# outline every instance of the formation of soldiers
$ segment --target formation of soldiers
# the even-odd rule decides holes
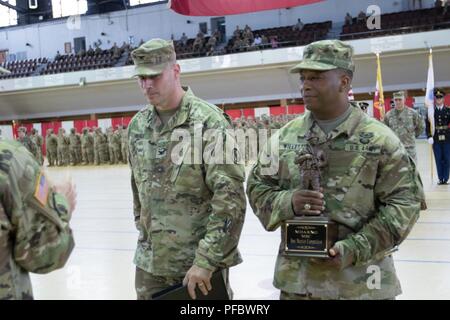
[[[126,126],[117,125],[116,129],[109,127],[104,134],[102,128],[94,127],[84,127],[81,134],[76,132],[75,128],[70,129],[70,133],[66,134],[65,128],[59,128],[57,135],[52,128],[47,130],[45,139],[46,147],[46,155],[48,162],[48,166],[87,165],[97,165],[127,163],[128,156],[127,137],[127,133]],[[30,135],[27,135],[27,129],[21,126],[18,131],[18,141],[22,143],[33,155],[41,165],[44,163],[43,152],[42,153],[44,140],[35,128],[32,129]]]

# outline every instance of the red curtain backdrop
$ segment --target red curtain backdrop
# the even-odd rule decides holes
[[[243,113],[246,118],[250,117],[254,118],[255,116],[255,109],[253,108],[245,108],[247,109],[242,109],[243,111]]]
[[[131,122],[132,117],[121,117],[117,118],[112,118],[111,120],[113,129],[114,127],[115,129],[117,125],[121,125],[122,126],[124,125],[128,127],[130,120]]]
[[[270,115],[277,115],[286,114],[286,107],[284,106],[273,106],[275,107],[270,107]]]
[[[242,0],[236,1],[232,0],[171,0],[170,4],[170,8],[174,11],[180,14],[190,16],[218,16],[239,14],[253,12],[276,9],[293,7],[311,4],[323,1],[325,0]]]
[[[289,105],[288,108],[288,114],[301,114],[305,112],[305,108],[304,105]]]
[[[241,116],[241,110],[239,109],[235,110],[228,110],[224,111],[231,117],[231,119],[235,120],[234,119],[242,117]]]
[[[75,120],[74,122],[74,126],[76,130],[78,133],[82,133],[82,129],[86,127],[88,127],[90,128],[98,126],[98,120]]]
[[[132,118],[133,117],[123,117],[123,125],[124,125],[128,127],[129,124]]]
[[[446,106],[450,106],[450,94],[447,94],[444,99],[445,102],[444,102]]]
[[[407,97],[405,100],[406,107],[407,106],[411,108],[413,108],[414,100],[414,98],[412,97]]]
[[[111,119],[112,127],[115,129],[117,125],[118,125],[122,126],[123,124],[123,118],[121,117],[119,118],[113,118]]]

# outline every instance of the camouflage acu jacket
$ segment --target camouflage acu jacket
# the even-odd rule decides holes
[[[292,218],[294,214],[291,203],[292,194],[300,184],[300,174],[294,159],[297,153],[305,144],[305,135],[309,132],[316,138],[319,148],[324,151],[328,160],[328,166],[322,171],[322,186],[324,190],[326,209],[331,219],[337,222],[339,227],[339,240],[337,244],[342,253],[342,261],[351,260],[351,265],[341,270],[322,263],[315,263],[309,258],[290,257],[282,255],[283,242],[280,244],[275,273],[274,286],[286,292],[302,294],[310,294],[314,297],[330,299],[391,299],[402,292],[396,274],[392,257],[384,254],[406,238],[419,216],[421,201],[424,197],[421,181],[414,164],[408,156],[404,147],[392,131],[382,124],[366,115],[354,105],[353,109],[346,121],[327,135],[324,134],[309,112],[283,126],[273,138],[279,141],[279,167],[277,172],[271,175],[262,175],[261,157],[252,169],[248,179],[247,192],[253,210],[265,228],[270,231],[276,230],[284,220]],[[370,265],[376,266],[381,272],[381,285],[379,289],[372,289],[367,284],[368,277],[372,275]],[[282,229],[282,240],[285,235]]]
[[[405,106],[404,110],[391,109],[386,115],[384,119],[384,123],[394,131],[406,148],[415,148],[415,138],[417,137],[424,131],[425,125],[424,121],[419,113],[412,109]]]
[[[49,189],[45,176],[41,174],[41,168],[28,151],[17,143],[10,141],[0,141],[0,299],[33,299],[32,290],[28,272],[40,273],[42,274],[63,267],[73,249],[74,243],[71,230],[68,225],[69,217],[67,200],[61,195]]]
[[[200,124],[200,134],[207,129],[217,129],[223,133],[226,128],[231,128],[230,121],[220,109],[196,97],[190,90],[187,91],[176,114],[164,126],[151,104],[135,115],[129,125],[129,159],[132,172],[132,187],[134,198],[134,212],[136,224],[140,233],[134,261],[138,267],[155,275],[178,277],[182,277],[193,264],[211,270],[233,266],[242,261],[237,247],[244,219],[246,204],[243,182],[245,173],[242,165],[232,164],[206,164],[202,156],[199,163],[187,164],[186,160],[194,153],[195,148],[189,148],[181,151],[183,162],[178,164],[172,161],[171,156],[179,142],[178,138],[172,141],[171,136],[175,129],[184,129],[193,137],[195,124]],[[206,141],[200,140],[201,147],[205,147]]]

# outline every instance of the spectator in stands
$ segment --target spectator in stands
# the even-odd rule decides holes
[[[187,44],[188,38],[185,33],[183,33],[180,39],[180,44],[181,42],[183,46],[186,46]]]
[[[304,25],[300,18],[299,17],[297,23],[293,26],[292,30],[295,31],[301,31],[303,29]]]
[[[264,47],[268,47],[267,46],[269,43],[269,41],[266,35],[263,34],[261,38],[262,42],[262,46]]]
[[[55,56],[54,60],[59,60],[61,57],[61,55],[59,51],[58,50]]]
[[[272,48],[278,48],[279,42],[278,44],[277,36],[272,36],[270,42]]]
[[[243,51],[242,50],[244,46],[244,43],[242,39],[240,38],[242,37],[237,37],[234,41],[233,47],[232,51],[235,52]]]
[[[103,51],[100,47],[101,46],[97,45],[95,51],[95,55],[101,55]]]
[[[204,34],[200,29],[197,34],[197,38],[200,38],[202,41],[204,38]]]
[[[262,39],[260,35],[258,34],[257,34],[252,45],[252,46],[257,47],[259,47],[262,43]]]
[[[144,43],[144,39],[143,41],[142,37],[139,43],[139,47],[140,46]]]
[[[217,38],[216,40],[215,36],[211,36],[208,41],[206,45],[206,50],[210,51],[212,47],[213,51],[214,51],[217,43]]]
[[[220,32],[218,31],[220,30],[216,30],[213,34],[212,36],[214,36],[219,44],[220,43],[222,42],[222,37]]]
[[[360,11],[360,12],[357,17],[357,23],[363,23],[366,19],[366,13],[364,11]]]
[[[194,52],[198,52],[202,50],[203,48],[203,38],[198,34],[194,41],[193,46],[193,50]]]
[[[345,25],[351,25],[353,20],[352,15],[351,17],[350,13],[347,12],[346,16],[345,17]]]
[[[129,44],[128,44],[124,41],[121,47],[120,46],[121,53],[126,53],[124,52],[130,51],[130,47]]]
[[[236,28],[233,34],[233,35],[236,39],[240,38],[241,34],[241,30],[240,30],[239,26],[236,26]]]
[[[112,51],[113,57],[114,59],[118,59],[121,55],[121,51],[119,47],[117,45],[115,41],[113,46],[110,50],[111,53]]]
[[[446,15],[448,10],[448,8],[450,5],[450,0],[445,0],[445,3],[443,4],[444,8],[443,11],[443,15]]]
[[[248,25],[246,25],[246,28],[244,30],[244,35],[243,33],[244,39],[244,41],[249,44],[253,43],[254,39],[254,37],[253,33]]]
[[[86,55],[86,51],[82,48],[78,51],[77,55],[80,57],[84,57]]]
[[[89,56],[93,56],[95,54],[94,50],[90,44],[88,51],[87,52],[88,57]]]

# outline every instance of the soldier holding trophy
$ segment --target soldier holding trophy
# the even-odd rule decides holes
[[[357,105],[348,101],[348,94],[355,69],[353,61],[353,47],[337,40],[325,40],[310,44],[305,49],[302,62],[294,67],[291,72],[300,74],[300,90],[308,111],[304,115],[293,120],[274,134],[250,172],[247,187],[247,194],[253,210],[266,230],[271,231],[281,228],[281,241],[276,264],[273,285],[281,291],[280,299],[393,299],[402,292],[391,253],[408,235],[418,218],[424,196],[422,183],[414,163],[409,157],[404,146],[391,130],[366,114]],[[272,169],[274,163],[278,165],[276,170],[267,170],[268,162]]]

